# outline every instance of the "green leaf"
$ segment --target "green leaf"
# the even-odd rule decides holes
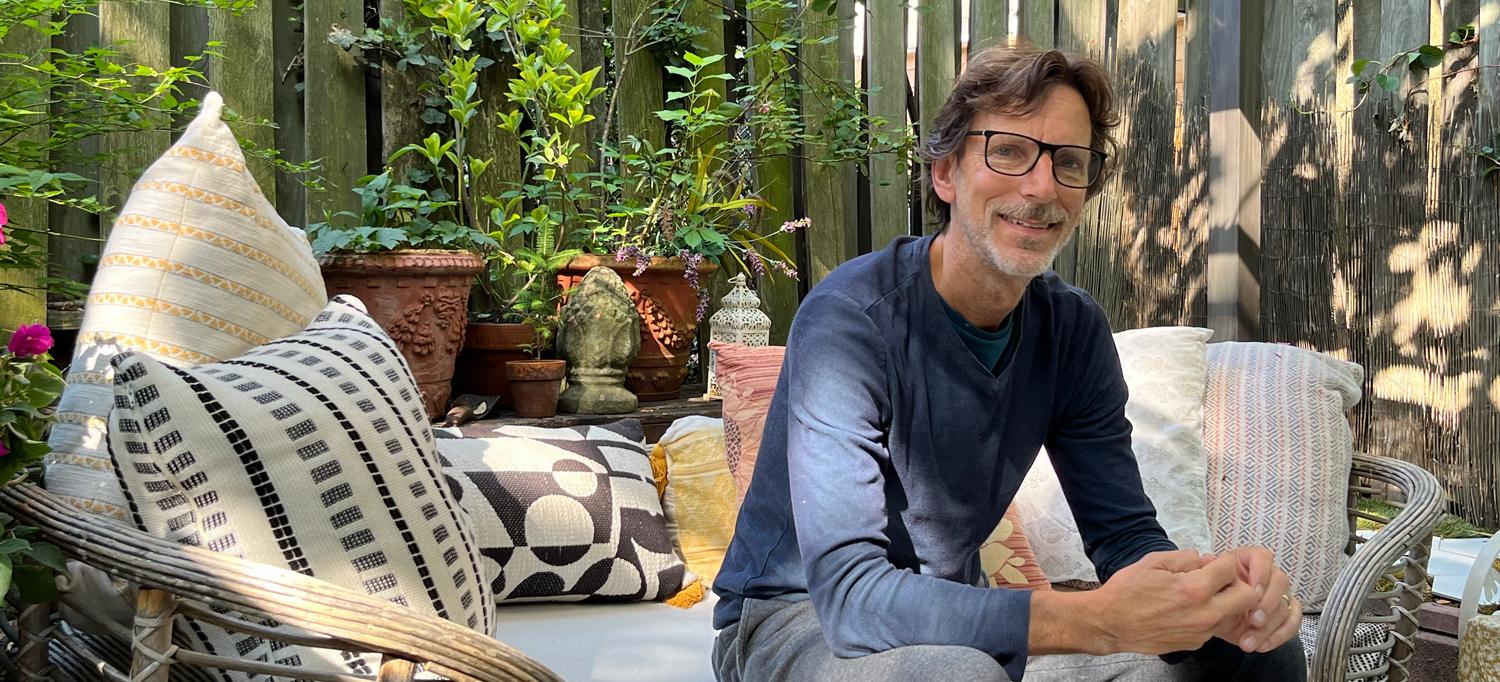
[[[38,563],[57,571],[66,572],[66,560],[61,550],[56,545],[45,542],[36,542],[31,545],[30,557]]]
[[[27,541],[13,538],[8,538],[0,542],[0,555],[8,555],[27,550],[31,548],[31,544]]]
[[[10,555],[0,555],[0,597],[8,592],[12,581],[13,567],[12,561]]]
[[[1418,48],[1416,60],[1418,65],[1424,69],[1430,69],[1441,66],[1445,52],[1441,48],[1431,45],[1424,45]]]
[[[1385,91],[1392,92],[1396,91],[1400,85],[1400,79],[1385,73],[1376,74],[1375,81],[1376,85]]]
[[[1370,64],[1375,63],[1374,60],[1366,59],[1356,59],[1351,66],[1351,71],[1353,75],[1357,77],[1361,76],[1365,68],[1367,68]]]
[[[12,577],[20,593],[22,604],[32,604],[56,601],[59,595],[57,590],[53,571],[47,567],[24,565],[13,566]]]

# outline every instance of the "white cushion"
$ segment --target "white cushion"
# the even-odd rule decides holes
[[[1348,541],[1347,488],[1353,453],[1352,435],[1345,413],[1361,399],[1362,367],[1328,355],[1281,344],[1228,342],[1209,345],[1207,390],[1204,401],[1205,443],[1208,453],[1209,519],[1217,551],[1248,545],[1265,545],[1276,554],[1278,565],[1291,577],[1294,592],[1311,611],[1323,602],[1347,560],[1344,549]]]
[[[393,341],[365,313],[337,298],[302,333],[253,349],[234,359],[184,370],[171,368],[144,354],[124,353],[114,357],[116,409],[111,412],[109,440],[134,523],[158,537],[288,569],[488,633],[493,625],[494,603],[467,520],[444,482],[422,401],[410,371]],[[373,674],[378,668],[378,656],[353,657],[302,647],[271,648],[265,641],[197,622],[185,630],[195,650],[356,674]]]
[[[528,654],[570,682],[715,682],[710,658],[716,633],[712,626],[712,614],[716,598],[711,592],[704,601],[686,610],[660,603],[601,604],[528,604],[503,606],[499,610],[495,638]]]
[[[1212,330],[1186,327],[1160,327],[1119,332],[1114,336],[1129,394],[1125,415],[1132,425],[1132,448],[1140,467],[1143,485],[1167,534],[1179,547],[1209,550],[1212,546],[1207,513],[1206,457],[1203,441],[1203,400],[1206,372],[1206,344]],[[1096,571],[1084,552],[1075,521],[1046,452],[1041,452],[1013,502],[1039,566],[1051,582],[1070,580],[1097,582]]]
[[[132,190],[110,233],[88,298],[65,391],[48,441],[53,451],[46,460],[45,483],[49,491],[88,511],[126,523],[123,499],[105,447],[106,418],[112,403],[110,358],[129,349],[175,366],[190,366],[233,357],[257,345],[301,331],[328,301],[319,268],[302,230],[288,226],[261,193],[229,128],[219,119],[223,104],[218,94],[211,92],[181,138],[147,170]]]

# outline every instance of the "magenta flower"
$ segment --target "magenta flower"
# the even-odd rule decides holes
[[[8,223],[8,213],[3,203],[0,203],[0,245],[5,244],[5,234],[3,229]]]
[[[45,353],[53,346],[54,342],[49,328],[42,324],[21,325],[12,336],[7,347],[12,354],[18,357],[28,357]]]
[[[0,457],[4,457],[8,455],[9,451],[4,445],[3,441],[0,441]]]

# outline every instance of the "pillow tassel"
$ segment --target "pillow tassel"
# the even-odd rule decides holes
[[[698,579],[683,588],[674,596],[666,600],[666,604],[679,608],[688,609],[702,601],[706,597],[702,579]]]

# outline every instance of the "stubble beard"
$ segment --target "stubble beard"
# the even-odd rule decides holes
[[[975,221],[961,221],[960,230],[978,253],[982,254],[992,267],[1001,274],[1014,278],[1031,279],[1049,270],[1060,252],[1074,236],[1076,220],[1057,205],[1046,206],[1030,205],[1001,211],[1009,215],[1061,223],[1046,233],[1050,237],[1054,231],[1066,231],[1062,238],[1047,247],[1048,237],[1019,237],[1014,247],[1008,252],[984,230],[989,230],[988,224],[983,228],[973,227]],[[990,222],[1000,219],[991,213],[985,216]]]

